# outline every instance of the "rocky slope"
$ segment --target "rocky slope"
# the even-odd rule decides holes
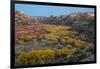
[[[44,29],[42,21],[41,21],[37,18],[35,18],[25,15],[25,13],[18,11],[16,11],[15,14],[15,19],[16,33],[16,38],[19,36],[33,36],[34,38],[38,36],[40,36],[38,35],[45,32],[45,29]]]

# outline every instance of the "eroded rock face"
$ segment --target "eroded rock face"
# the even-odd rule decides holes
[[[82,21],[82,22],[87,20],[91,20],[94,19],[95,14],[91,12],[89,13],[75,13],[67,15],[57,16],[52,16],[48,17],[47,22],[55,23],[56,25],[57,22],[64,24],[68,25],[67,24],[69,25],[70,24],[72,24],[78,21]],[[60,21],[61,22],[59,22],[59,21]]]
[[[16,31],[16,38],[20,36],[31,36],[35,37],[40,36],[38,35],[45,32],[45,27],[44,29],[42,21],[38,20],[37,18],[33,18],[29,16],[28,16],[24,13],[17,11],[16,10],[15,17]]]

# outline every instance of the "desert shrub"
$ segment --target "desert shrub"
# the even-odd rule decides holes
[[[24,52],[20,54],[18,58],[18,64],[23,65],[33,64],[37,64],[39,60],[37,60],[35,56],[33,56],[31,52]]]
[[[76,40],[75,42],[75,46],[81,48],[83,43],[82,42],[81,40]]]
[[[22,40],[16,40],[16,44],[23,44],[26,43]]]
[[[58,38],[58,43],[64,46],[65,44],[66,46],[66,40],[62,38],[60,38],[59,40]]]
[[[25,42],[30,41],[34,38],[31,36],[21,36],[20,35],[19,40],[24,40]]]
[[[28,64],[28,60],[27,57],[28,57],[27,53],[24,52],[20,54],[18,58],[18,64],[22,64],[20,65],[24,64]]]
[[[29,52],[26,52],[20,53],[20,55],[17,54],[16,56],[18,56],[18,64],[40,64],[44,62],[45,63],[49,60],[51,60],[55,58],[55,51],[53,50],[48,49],[46,50],[33,50]]]
[[[71,45],[67,45],[67,48],[72,49],[74,47]]]
[[[53,40],[56,41],[58,39],[55,39],[59,37],[53,34],[46,34],[45,37],[45,39],[49,40]]]
[[[44,50],[33,50],[29,52],[23,52],[19,53],[20,55],[18,57],[18,64],[40,64],[45,63],[45,64],[50,60],[55,60],[55,55],[59,55],[59,57],[65,57],[65,56],[73,54],[76,50],[75,48],[61,48],[63,49],[55,50],[48,49]]]
[[[35,56],[41,60],[46,60],[53,59],[55,54],[55,51],[53,50],[48,49],[46,50],[33,50],[32,53],[34,53]]]
[[[40,62],[45,59],[44,51],[42,50],[32,50],[32,53],[31,51],[33,58],[34,56],[35,61],[39,63]]]
[[[48,53],[46,56],[46,59],[54,59],[55,57],[55,51],[53,50],[47,49],[45,52],[45,54]]]
[[[62,37],[66,40],[71,39],[69,38],[71,37],[67,36]]]
[[[69,38],[71,39],[66,40],[66,43],[72,45],[74,45],[75,39]]]
[[[79,32],[71,31],[66,31],[66,35],[70,37],[75,37],[78,33]]]
[[[70,32],[74,35],[77,35],[79,33],[75,31]]]
[[[66,48],[61,48],[63,49],[59,49],[57,52],[57,55],[61,56],[65,56],[73,54],[76,50],[77,49],[71,48],[72,49]]]
[[[94,53],[96,51],[94,49],[95,47],[93,43],[90,43],[90,45],[89,43],[85,49],[86,52],[89,52]]]
[[[45,41],[46,39],[47,43],[52,44],[56,44],[57,43],[57,39],[58,37],[53,34],[46,34],[45,37]]]
[[[18,51],[17,53],[16,51],[16,57],[18,57],[22,54],[24,53],[22,51]]]

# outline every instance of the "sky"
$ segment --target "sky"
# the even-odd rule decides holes
[[[26,15],[31,16],[49,16],[54,15],[52,16],[66,15],[73,13],[83,13],[90,12],[94,12],[94,8],[90,8],[76,7],[67,7],[57,6],[53,6],[41,5],[37,5],[31,4],[33,5],[27,4],[15,4],[15,10],[23,11]]]

